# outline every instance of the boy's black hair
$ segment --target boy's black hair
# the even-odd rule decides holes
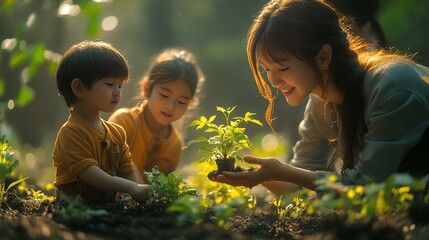
[[[108,43],[100,41],[83,41],[72,46],[64,55],[59,64],[56,76],[57,87],[59,94],[63,96],[68,107],[72,107],[70,106],[78,101],[71,88],[72,81],[77,78],[81,80],[84,86],[90,89],[95,82],[103,78],[112,77],[123,79],[125,82],[129,80],[129,66],[127,61],[121,53],[111,45]]]

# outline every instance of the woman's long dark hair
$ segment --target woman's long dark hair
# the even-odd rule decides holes
[[[290,54],[307,63],[319,78],[319,83],[323,91],[322,98],[326,97],[326,83],[322,82],[321,76],[314,59],[324,44],[330,45],[332,49],[332,57],[329,73],[336,87],[343,94],[343,103],[339,106],[340,134],[338,144],[337,157],[343,160],[343,169],[352,168],[355,164],[357,149],[364,147],[361,140],[364,133],[362,132],[364,111],[364,104],[362,88],[367,66],[361,62],[368,53],[368,46],[357,38],[353,37],[347,33],[347,27],[343,25],[339,16],[333,7],[321,1],[313,0],[272,0],[264,6],[258,17],[254,21],[248,33],[247,51],[249,64],[254,75],[256,84],[263,97],[269,101],[265,117],[268,123],[272,124],[273,95],[270,88],[264,80],[260,71],[257,50],[261,50],[265,57],[275,62],[284,59],[285,54]]]

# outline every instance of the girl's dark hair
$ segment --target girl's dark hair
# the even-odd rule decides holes
[[[322,100],[326,95],[326,83],[322,82],[321,75],[314,60],[314,58],[325,44],[330,45],[332,49],[332,57],[329,74],[335,85],[343,95],[343,104],[339,106],[340,134],[338,143],[337,156],[344,161],[343,169],[352,168],[355,164],[356,149],[362,147],[361,137],[363,133],[361,132],[363,120],[363,104],[362,85],[365,75],[365,66],[360,63],[360,53],[363,58],[369,47],[358,40],[348,35],[346,29],[342,24],[334,8],[324,2],[315,0],[272,0],[264,6],[258,17],[254,21],[248,33],[247,51],[249,63],[255,79],[256,84],[263,97],[270,102],[265,115],[267,122],[272,126],[272,112],[274,99],[270,88],[264,80],[260,71],[257,53],[257,49],[261,51],[265,58],[270,59],[275,62],[280,62],[286,54],[290,54],[305,62],[311,67],[318,78],[323,91]]]
[[[103,78],[112,77],[123,79],[126,83],[129,79],[129,66],[127,61],[121,53],[111,45],[108,43],[100,41],[84,41],[74,45],[69,49],[65,53],[59,64],[56,76],[57,87],[59,94],[63,96],[68,107],[77,102],[78,100],[72,91],[71,86],[72,81],[77,78],[81,80],[84,86],[90,89],[95,82]]]
[[[187,50],[172,48],[165,50],[156,56],[149,67],[141,82],[142,85],[147,81],[149,85],[148,90],[149,94],[150,94],[154,86],[159,83],[164,83],[179,80],[185,81],[188,85],[191,91],[193,101],[195,106],[196,98],[194,97],[200,90],[202,85],[205,80],[205,77],[201,69],[197,63],[194,55]]]

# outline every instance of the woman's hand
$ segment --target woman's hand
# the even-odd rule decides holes
[[[247,163],[260,165],[260,167],[252,171],[234,172],[229,172],[225,171],[212,180],[214,181],[224,183],[234,186],[241,186],[252,187],[266,181],[272,180],[276,180],[276,175],[280,168],[282,164],[279,160],[272,158],[260,158],[252,156],[245,156],[244,159]]]

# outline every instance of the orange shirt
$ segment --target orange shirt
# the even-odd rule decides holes
[[[159,167],[160,171],[166,174],[170,173],[177,168],[181,155],[181,151],[184,144],[183,140],[174,127],[167,138],[161,138],[153,134],[153,132],[149,129],[144,117],[145,103],[132,108],[122,108],[117,110],[108,120],[117,123],[123,127],[127,134],[127,142],[133,157],[133,161],[140,174],[144,178],[144,171],[151,171],[156,164]]]
[[[128,146],[125,141],[126,137],[124,130],[118,125],[101,120],[106,130],[105,136],[77,114],[72,112],[67,121],[59,130],[52,154],[53,162],[56,169],[56,177],[54,184],[56,187],[73,182],[80,181],[78,174],[90,166],[94,165],[113,176],[120,176],[134,172],[131,156]]]

